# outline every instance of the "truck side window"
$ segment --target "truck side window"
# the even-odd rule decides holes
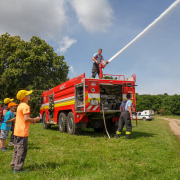
[[[43,97],[41,97],[41,104],[43,104]]]

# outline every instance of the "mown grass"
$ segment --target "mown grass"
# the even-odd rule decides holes
[[[157,119],[159,117],[169,118],[173,119],[177,119],[180,120],[180,116],[174,115],[166,115],[164,116],[160,115],[156,115]]]
[[[7,179],[55,179],[53,180],[60,179],[64,180],[73,179],[80,179],[84,180],[89,179],[132,179],[160,180],[163,179],[180,179],[180,170],[179,166],[180,150],[180,143],[170,130],[167,121],[156,118],[154,121],[144,121],[138,120],[138,127],[133,127],[132,138],[131,140],[125,140],[125,129],[123,132],[122,137],[118,140],[111,134],[112,138],[108,139],[105,133],[96,133],[91,130],[82,132],[82,135],[78,136],[72,136],[65,133],[61,134],[58,130],[57,126],[47,130],[42,129],[42,124],[31,125],[28,148],[28,152],[24,166],[24,169],[30,170],[26,173],[13,174],[10,167],[10,163],[12,159],[13,148],[9,148],[7,152],[0,152],[0,178],[4,180]]]

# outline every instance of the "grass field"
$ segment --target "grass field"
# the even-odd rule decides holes
[[[161,117],[175,119],[180,120],[180,116],[172,115],[168,115],[164,116],[160,115],[156,115],[156,117]]]
[[[170,179],[180,179],[180,169],[179,165],[180,153],[180,145],[179,141],[170,130],[167,121],[156,118],[154,121],[138,121],[138,127],[133,127],[132,140],[125,140],[125,128],[121,138],[117,140],[111,133],[112,138],[108,139],[105,133],[96,133],[91,130],[84,130],[80,136],[73,136],[59,132],[57,126],[55,126],[48,130],[44,130],[40,124],[31,125],[28,148],[28,152],[24,166],[25,170],[30,170],[26,173],[21,173],[13,174],[10,167],[10,163],[12,159],[13,148],[9,148],[6,152],[0,152],[0,179],[4,180],[15,179],[21,179],[25,180],[30,179],[45,179],[43,180],[49,179],[53,180],[60,179],[64,180],[75,179],[87,180],[90,179],[126,179],[130,180],[135,179],[153,180]]]

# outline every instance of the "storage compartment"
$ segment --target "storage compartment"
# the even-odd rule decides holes
[[[104,85],[100,85],[100,99],[101,111],[102,109],[102,105],[103,103],[104,110],[107,111],[119,110],[120,109],[120,105],[122,101],[122,85],[106,85],[102,84]]]
[[[75,91],[75,107],[76,111],[83,111],[84,109],[84,97],[83,84],[78,84],[77,86],[76,84]]]

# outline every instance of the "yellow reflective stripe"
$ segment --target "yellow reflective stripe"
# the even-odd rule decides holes
[[[116,130],[116,134],[121,134],[121,132],[117,131]]]
[[[49,104],[48,106],[41,107],[40,110],[47,109],[49,108]]]
[[[88,102],[88,98],[87,98],[88,97],[88,91],[85,93],[85,99],[87,100],[85,101],[85,105],[87,105]],[[86,98],[87,98],[87,99]]]
[[[69,101],[61,103],[55,104],[54,107],[59,107],[64,106],[71,105],[75,104],[75,100],[71,100],[73,101]]]
[[[132,133],[127,131],[126,134],[130,134]]]
[[[88,90],[85,94],[85,99],[88,95]]]

